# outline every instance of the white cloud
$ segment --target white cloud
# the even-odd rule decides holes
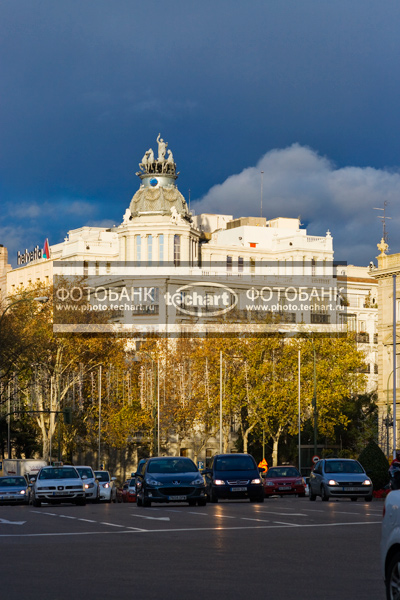
[[[382,235],[382,226],[377,217],[382,215],[383,211],[374,211],[375,207],[382,208],[385,200],[389,203],[386,214],[392,218],[386,222],[389,235],[390,252],[400,252],[400,245],[395,234],[400,222],[400,172],[380,169],[353,167],[336,168],[330,160],[321,156],[311,148],[295,144],[287,148],[272,150],[264,155],[254,167],[246,168],[240,173],[230,176],[221,184],[213,186],[206,195],[193,204],[197,214],[208,212],[232,214],[236,217],[243,216],[259,216],[261,203],[261,177],[263,182],[263,216],[270,218],[279,217],[296,217],[300,215],[310,234],[323,236],[329,228],[334,238],[335,258],[358,264],[368,264],[378,253],[376,246]]]

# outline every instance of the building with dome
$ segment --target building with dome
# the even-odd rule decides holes
[[[20,286],[49,284],[54,276],[89,277],[92,285],[111,290],[109,296],[114,299],[124,290],[124,301],[113,308],[110,328],[120,328],[121,333],[143,335],[149,332],[173,333],[185,326],[190,331],[210,332],[218,316],[225,315],[231,331],[249,329],[249,323],[255,321],[262,332],[264,317],[270,315],[287,331],[298,331],[305,327],[327,332],[344,324],[345,320],[336,309],[340,300],[333,257],[333,240],[329,231],[320,236],[309,236],[297,218],[277,218],[269,219],[247,216],[234,219],[232,215],[210,214],[193,215],[177,184],[179,174],[171,151],[159,134],[156,141],[158,148],[157,158],[151,148],[144,153],[137,174],[140,184],[126,209],[120,224],[112,228],[82,227],[68,232],[63,242],[50,246],[47,253],[26,250],[22,255],[22,264],[6,273],[7,295],[15,293]],[[322,296],[310,297],[310,289],[322,290]],[[291,288],[290,295],[285,296],[286,288]],[[220,332],[220,320],[215,329]],[[127,298],[127,288],[132,294]]]

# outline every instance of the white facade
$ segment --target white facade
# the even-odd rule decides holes
[[[370,268],[351,265],[341,265],[337,267],[338,281],[343,283],[346,288],[346,294],[347,308],[345,316],[348,330],[355,332],[358,348],[364,352],[367,366],[367,392],[377,391],[378,377],[378,282],[370,276]]]

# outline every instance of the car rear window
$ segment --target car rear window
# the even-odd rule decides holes
[[[346,461],[337,460],[333,461],[326,461],[325,466],[325,473],[364,473],[364,469],[362,467],[357,461],[352,461],[348,460]]]
[[[220,471],[244,471],[253,470],[256,468],[254,462],[250,456],[227,456],[225,457],[220,457],[215,460],[214,466],[215,470]]]

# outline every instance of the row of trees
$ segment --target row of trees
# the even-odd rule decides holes
[[[354,426],[354,418],[367,422],[367,436],[373,433],[374,406],[366,396],[361,397],[365,384],[363,375],[364,357],[357,349],[353,338],[285,338],[281,335],[255,338],[149,339],[136,354],[129,341],[109,334],[95,337],[77,333],[54,335],[51,290],[47,292],[50,300],[44,304],[33,302],[35,290],[30,290],[20,302],[2,314],[0,321],[0,357],[1,375],[0,394],[2,452],[4,457],[7,413],[12,412],[13,451],[28,454],[37,451],[44,457],[50,457],[52,444],[62,448],[64,456],[72,458],[82,446],[96,451],[100,440],[102,449],[133,447],[141,440],[143,452],[154,453],[159,442],[162,452],[169,452],[168,444],[172,441],[179,447],[190,447],[194,458],[202,457],[206,447],[220,440],[220,399],[222,394],[222,435],[224,452],[238,437],[240,450],[247,451],[265,434],[274,464],[279,460],[279,443],[298,433],[298,360],[300,352],[300,406],[301,426],[306,435],[312,431],[315,355],[318,432],[320,437],[332,442]],[[72,425],[65,425],[59,415],[65,407],[72,409]],[[155,437],[157,402],[159,406],[160,440]],[[347,448],[360,443],[355,434],[346,444]]]

